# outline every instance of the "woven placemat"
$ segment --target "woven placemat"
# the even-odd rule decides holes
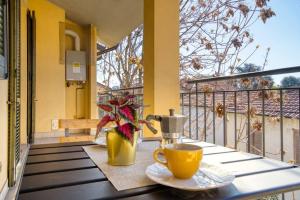
[[[106,148],[101,145],[97,145],[87,146],[83,147],[85,151],[94,162],[101,170],[118,191],[136,188],[157,184],[146,177],[145,171],[148,166],[154,163],[152,155],[154,150],[159,147],[159,142],[155,141],[151,142],[144,142],[138,145],[135,164],[128,166],[112,166],[107,163],[107,153]]]

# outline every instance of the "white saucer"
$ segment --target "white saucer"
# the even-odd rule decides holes
[[[175,178],[169,170],[164,166],[158,163],[155,163],[147,167],[146,174],[151,180],[160,184],[179,189],[191,191],[198,191],[212,189],[227,186],[225,185],[231,184],[235,177],[232,173],[222,169],[220,166],[206,163],[202,162],[201,166],[199,170],[192,178],[188,179],[179,179]]]

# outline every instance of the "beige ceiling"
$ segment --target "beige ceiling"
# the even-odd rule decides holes
[[[98,35],[100,41],[109,46],[113,46],[116,44],[138,26],[143,23],[143,0],[48,0],[51,2],[64,9],[66,13],[66,17],[71,20],[81,25],[92,24],[97,27]]]

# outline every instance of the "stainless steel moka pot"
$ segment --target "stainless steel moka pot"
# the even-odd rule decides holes
[[[169,115],[148,115],[146,118],[147,121],[155,120],[160,122],[160,124],[162,135],[162,145],[172,143],[177,143],[178,141],[181,137],[183,131],[184,125],[187,120],[187,116],[175,114],[175,110],[173,109],[169,109]],[[157,132],[157,130],[151,126],[147,126],[155,135]]]

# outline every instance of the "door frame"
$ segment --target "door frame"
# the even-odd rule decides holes
[[[36,26],[35,11],[33,11],[27,10],[27,140],[29,144],[30,144],[34,143],[35,121],[35,95],[36,75],[35,71],[36,67]]]

